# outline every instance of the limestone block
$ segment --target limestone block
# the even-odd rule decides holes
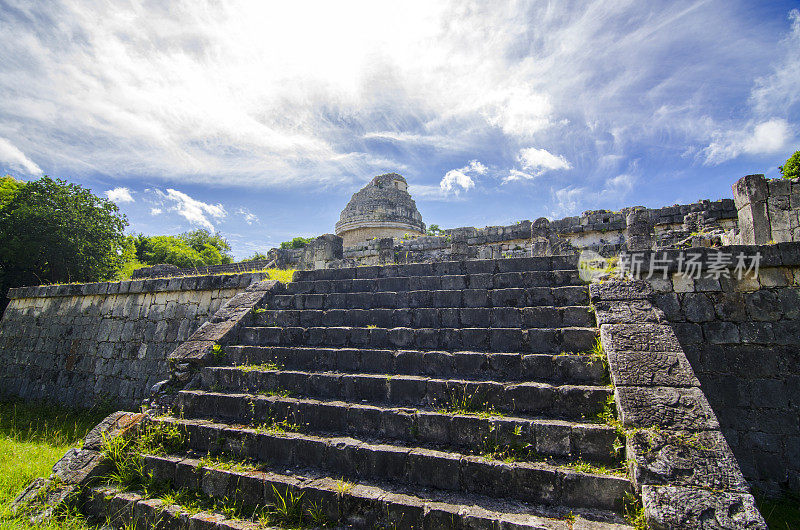
[[[680,528],[701,528],[767,530],[767,525],[756,507],[754,498],[749,493],[731,492],[712,492],[707,490],[684,487],[646,485],[642,489],[642,497],[649,527],[655,530],[668,530]]]
[[[646,280],[633,280],[631,281],[612,281],[600,283],[596,283],[589,285],[591,300],[645,300],[653,294],[653,288]]]
[[[677,338],[670,325],[639,323],[635,324],[607,324],[601,325],[601,340],[607,352],[629,351],[676,352],[682,351]]]
[[[627,387],[619,386],[616,390],[616,398],[623,425],[627,428],[643,428],[654,427],[673,430],[688,430],[719,429],[719,424],[702,391],[694,387],[681,388],[667,387]]]
[[[694,292],[694,281],[692,277],[688,275],[681,274],[675,273],[672,277],[673,288],[676,293],[683,293]]]
[[[608,353],[608,362],[614,384],[619,386],[701,386],[683,352],[620,351]]]
[[[628,437],[627,446],[627,454],[631,464],[634,481],[637,485],[663,485],[700,487],[708,489],[746,492],[749,488],[725,439],[719,431],[669,431],[641,430]]]
[[[598,324],[611,324],[641,322],[660,323],[665,321],[665,316],[663,311],[648,301],[644,300],[634,300],[629,302],[623,301],[598,301],[593,304],[596,311],[597,319]]]

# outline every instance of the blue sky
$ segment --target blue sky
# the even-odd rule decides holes
[[[731,196],[730,184],[748,172],[777,176],[777,168],[800,144],[800,2],[708,1],[354,2],[55,1],[35,2],[0,1],[0,170],[28,180],[43,174],[75,181],[115,200],[130,220],[129,231],[168,235],[201,226],[222,232],[240,258],[269,248],[292,236],[329,233],[350,196],[376,174],[395,171],[405,176],[425,222],[445,227],[497,225],[544,216],[558,218],[587,210],[639,205],[654,207]]]

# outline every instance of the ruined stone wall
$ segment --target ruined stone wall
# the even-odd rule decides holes
[[[664,280],[660,270],[648,280],[654,289],[653,301],[664,313],[671,324],[696,374],[746,478],[755,486],[769,493],[775,493],[787,486],[795,490],[800,489],[800,286],[800,243],[785,243],[776,245],[723,247],[718,251],[731,254],[760,252],[762,257],[758,274],[749,273],[738,280],[732,266],[718,278],[707,277],[708,266],[714,259],[716,249],[690,249],[702,253],[703,277],[695,279],[676,273],[674,266]],[[674,264],[678,256],[677,250],[657,254]],[[645,264],[643,276],[649,275]],[[649,252],[643,261],[649,263]]]
[[[229,275],[188,277],[17,288],[9,291],[10,302],[0,324],[0,394],[28,399],[45,399],[68,405],[87,407],[108,400],[117,408],[136,408],[151,386],[168,377],[167,356],[229,299],[252,283],[266,277],[261,272]]]
[[[735,203],[738,211],[740,234],[740,242],[744,244],[761,244],[800,241],[800,179],[766,179],[762,173],[743,177],[733,187]]]

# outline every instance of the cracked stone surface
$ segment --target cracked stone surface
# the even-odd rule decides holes
[[[717,490],[726,490],[747,492],[748,486],[725,439],[719,431],[678,432],[642,430],[627,438],[627,451],[636,483],[640,484],[702,487]]]
[[[713,530],[732,529],[767,529],[767,525],[755,506],[754,498],[750,494],[733,492],[712,492],[707,490],[683,487],[661,486],[644,486],[642,493],[643,502],[647,515],[649,527],[658,530],[693,528]]]
[[[656,324],[609,324],[601,325],[601,338],[607,352],[612,351],[659,351],[682,352],[681,346],[671,326]]]
[[[617,351],[608,353],[608,360],[613,382],[617,386],[701,386],[694,373],[686,357],[683,353],[657,351]]]
[[[621,387],[616,388],[616,397],[621,413],[622,424],[627,428],[641,428],[654,427],[677,430],[700,430],[719,429],[718,421],[701,390],[695,387],[684,388],[664,387]]]

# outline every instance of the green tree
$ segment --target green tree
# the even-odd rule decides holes
[[[440,228],[438,224],[433,224],[428,227],[426,234],[429,236],[437,236],[444,235],[445,232],[441,229]]]
[[[778,168],[784,179],[789,179],[800,178],[800,149],[799,151],[795,151],[793,155],[791,155],[784,165]]]
[[[306,238],[298,236],[289,241],[282,242],[280,245],[280,249],[298,249],[303,248],[309,244],[314,238]]]
[[[44,283],[89,282],[112,278],[123,259],[125,238],[123,233],[127,220],[114,203],[96,196],[81,186],[46,176],[18,187],[4,179],[4,189],[17,187],[9,201],[0,205],[0,280],[4,294],[9,287]]]
[[[9,175],[6,175],[0,178],[0,208],[12,200],[15,195],[25,186],[24,182],[15,179]]]
[[[268,256],[264,254],[259,252],[256,252],[251,256],[243,259],[242,261],[250,261],[267,260]]]
[[[219,234],[212,234],[206,230],[197,230],[174,236],[146,236],[139,234],[133,238],[135,249],[135,260],[141,264],[152,265],[163,263],[171,264],[181,268],[189,268],[231,263],[230,247],[227,241]]]

